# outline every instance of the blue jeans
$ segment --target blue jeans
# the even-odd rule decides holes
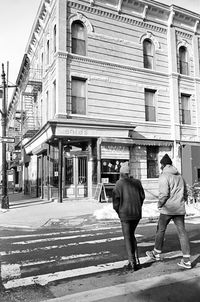
[[[181,248],[183,255],[184,259],[190,257],[190,246],[188,237],[187,233],[185,229],[184,215],[170,215],[160,214],[159,220],[158,222],[156,235],[155,240],[155,244],[154,248],[156,252],[161,253],[162,251],[164,241],[164,237],[167,226],[172,219],[177,229],[179,239]]]
[[[139,220],[132,220],[128,221],[121,221],[122,229],[123,234],[126,248],[127,253],[129,262],[133,262],[135,263],[140,260],[139,259],[137,246],[137,242],[135,236],[135,230],[139,222]]]

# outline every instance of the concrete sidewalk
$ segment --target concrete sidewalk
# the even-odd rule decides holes
[[[103,208],[104,204],[92,199],[91,200],[87,199],[81,200],[64,199],[62,204],[55,201],[42,200],[38,198],[31,198],[28,196],[22,194],[24,193],[15,193],[13,194],[9,194],[9,201],[10,207],[8,210],[0,209],[0,227],[11,227],[34,228],[38,228],[48,224],[49,221],[59,219],[73,220],[71,224],[76,224],[75,217],[77,220],[77,225],[80,221],[79,217],[86,215],[92,215],[95,210]]]
[[[104,220],[119,220],[117,215],[112,207],[112,203],[101,203],[93,199],[63,199],[63,203],[59,203],[56,201],[43,200],[39,198],[32,198],[22,193],[11,193],[9,196],[10,209],[6,210],[0,208],[0,227],[11,227],[31,228],[35,229],[44,226],[48,227],[49,226],[77,226],[82,224],[88,219],[93,221]],[[145,200],[143,207],[143,218],[140,223],[152,222],[156,221],[159,214],[156,203]],[[195,217],[200,216],[200,205],[197,207],[192,205],[188,206],[186,210],[190,217]]]

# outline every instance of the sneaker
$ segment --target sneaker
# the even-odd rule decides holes
[[[178,263],[176,264],[179,266],[187,269],[191,269],[192,268],[191,261],[189,261],[185,262],[182,258],[181,261]]]
[[[128,262],[128,264],[124,266],[125,271],[129,271],[133,272],[137,270],[136,268],[136,264],[131,262]]]
[[[150,258],[155,261],[161,261],[161,256],[158,252],[157,254],[153,251],[146,251],[146,255]]]

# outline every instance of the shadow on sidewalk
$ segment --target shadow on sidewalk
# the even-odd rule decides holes
[[[26,207],[31,206],[36,204],[51,203],[49,202],[53,202],[48,200],[30,196],[31,195],[27,195],[22,192],[18,193],[19,192],[10,192],[8,193],[9,203],[9,207],[12,208]],[[0,193],[0,201],[2,195]]]

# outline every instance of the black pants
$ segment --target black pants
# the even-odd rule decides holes
[[[123,234],[126,248],[129,262],[134,262],[135,264],[139,257],[138,258],[137,242],[135,236],[135,230],[140,220],[132,220],[128,221],[121,221],[122,229]]]

